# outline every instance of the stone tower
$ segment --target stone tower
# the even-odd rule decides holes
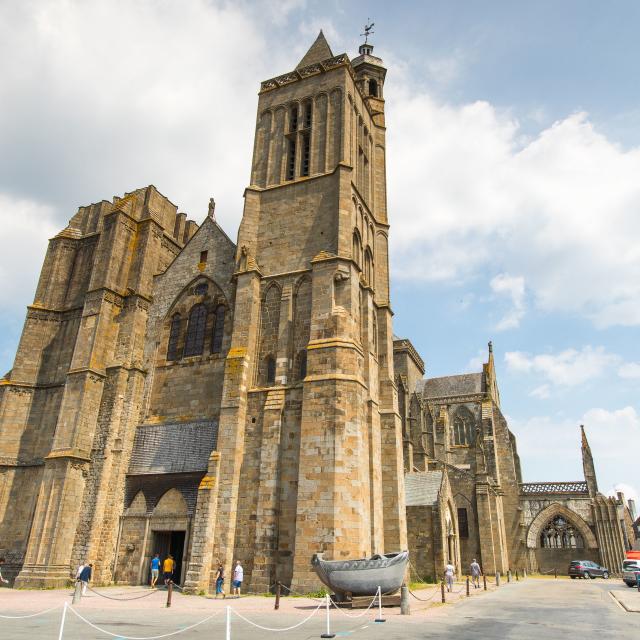
[[[322,32],[294,70],[261,84],[250,186],[245,190],[245,208],[238,236],[236,310],[231,349],[228,356],[220,423],[221,476],[230,480],[220,487],[215,555],[230,567],[241,521],[248,517],[238,496],[241,467],[256,414],[263,421],[259,465],[252,584],[253,589],[267,588],[274,578],[292,582],[296,589],[318,584],[310,566],[311,555],[321,551],[336,559],[406,548],[401,430],[394,379],[388,263],[388,232],[385,177],[384,68],[366,44],[352,63],[346,54],[334,56]]]

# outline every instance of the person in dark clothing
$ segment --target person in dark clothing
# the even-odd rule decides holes
[[[92,573],[92,564],[90,563],[84,567],[80,573],[79,580],[82,584],[82,595],[85,595],[88,584],[91,579]]]
[[[224,598],[226,597],[223,587],[225,575],[224,572],[224,568],[222,564],[219,564],[216,575],[216,587],[215,598],[217,599],[219,594]]]

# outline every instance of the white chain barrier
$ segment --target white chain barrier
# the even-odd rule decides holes
[[[23,615],[12,616],[8,615],[0,614],[0,618],[7,619],[23,619],[35,617],[49,613],[55,610],[60,608],[62,605],[59,604],[54,607],[43,611],[31,614]]]
[[[323,604],[322,602],[312,611],[313,612],[300,622],[292,626],[284,628],[273,628],[262,626],[250,620],[237,611],[231,608],[232,607],[227,607],[231,612],[249,624],[253,626],[262,630],[274,632],[287,631],[292,630],[303,625],[315,615],[319,610]]]
[[[222,611],[218,611],[210,616],[198,622],[179,630],[165,634],[152,636],[134,637],[126,636],[120,633],[113,633],[102,628],[94,624],[85,618],[71,606],[65,603],[64,607],[63,618],[60,631],[59,640],[62,640],[62,635],[64,624],[64,615],[67,609],[73,613],[81,620],[96,630],[107,635],[125,640],[157,640],[180,634],[199,626],[219,615]]]
[[[327,598],[340,613],[346,617],[356,619],[364,616],[371,608],[378,599],[380,591],[380,586],[378,590],[368,606],[365,611],[359,614],[347,614],[327,593]]]

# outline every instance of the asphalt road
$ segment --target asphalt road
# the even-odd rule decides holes
[[[594,635],[601,639],[637,639],[640,614],[625,612],[610,595],[611,590],[629,590],[618,580],[581,581],[530,579],[524,582],[503,586],[499,590],[453,604],[435,607],[406,617],[391,611],[384,613],[387,621],[382,624],[373,623],[373,610],[358,619],[348,618],[335,610],[331,615],[332,630],[338,638],[401,640],[436,638],[498,640],[524,640],[545,638],[579,639]],[[202,611],[187,613],[154,606],[147,609],[80,610],[89,620],[119,637],[147,638],[180,630],[207,617]],[[18,639],[57,640],[60,626],[61,609],[39,617],[17,620],[0,620],[0,637],[7,640]],[[297,640],[319,638],[324,629],[324,616],[320,611],[301,627],[287,632],[271,632],[257,629],[234,615],[232,619],[231,636],[232,640],[266,640],[270,638],[288,638]],[[225,640],[225,604],[234,605],[232,600],[213,604],[211,612],[219,615],[201,626],[168,637],[183,640]],[[280,611],[245,612],[246,616],[264,626],[281,627],[295,624],[311,613],[314,607],[310,602],[308,610],[299,600],[296,609],[286,607]],[[88,626],[68,612],[63,639],[105,639],[109,636]]]

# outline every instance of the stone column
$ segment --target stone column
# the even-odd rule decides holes
[[[220,471],[220,453],[214,450],[210,456],[206,475],[202,479],[199,485],[191,541],[191,552],[183,592],[189,594],[196,594],[203,590],[207,592],[211,580],[213,540],[216,521]]]

